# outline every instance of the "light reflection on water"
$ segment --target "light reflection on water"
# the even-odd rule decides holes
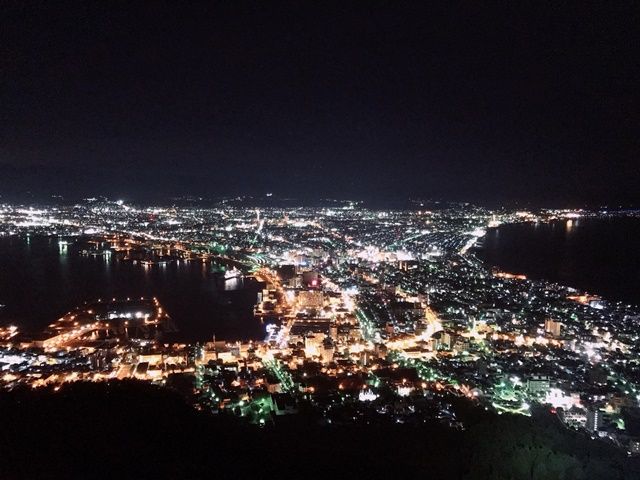
[[[536,223],[503,225],[496,229],[491,229],[484,239],[482,250],[478,251],[478,256],[489,264],[512,273],[521,273],[533,278],[544,279],[583,289],[595,294],[599,294],[611,299],[640,304],[640,219],[634,218],[600,219],[581,218],[549,223]]]
[[[7,306],[0,311],[0,323],[15,322],[25,330],[39,331],[60,316],[81,303],[99,298],[157,296],[180,330],[177,339],[192,341],[210,338],[213,332],[222,339],[263,338],[264,330],[252,315],[257,290],[226,291],[218,275],[210,272],[210,265],[193,262],[170,262],[165,265],[142,266],[119,261],[112,256],[81,255],[76,244],[61,245],[58,238],[32,236],[0,238],[0,303]]]

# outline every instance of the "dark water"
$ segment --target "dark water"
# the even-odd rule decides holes
[[[489,264],[511,273],[522,273],[532,278],[548,280],[582,289],[605,298],[640,305],[640,219],[632,218],[610,219],[578,219],[571,222],[559,221],[546,224],[522,224],[506,225],[490,230],[484,240],[482,248],[477,251],[478,256]]]
[[[66,312],[85,301],[95,300],[99,298],[156,296],[172,318],[180,331],[171,338],[182,341],[208,340],[215,333],[218,339],[230,339],[264,338],[264,329],[252,316],[258,286],[234,291],[225,291],[218,274],[211,273],[209,265],[196,262],[171,263],[164,266],[155,265],[148,267],[118,261],[114,258],[79,255],[76,244],[66,248],[59,246],[57,238],[39,237],[11,237],[0,239],[0,304],[6,304],[0,311],[0,323],[13,323],[28,331],[37,332]]]

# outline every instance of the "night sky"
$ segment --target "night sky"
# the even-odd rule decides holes
[[[182,2],[4,2],[0,3],[0,196],[44,199],[53,194],[75,197],[100,194],[151,201],[186,194],[211,197],[234,194],[263,196],[266,192],[310,200],[328,197],[387,200],[421,197],[484,203],[515,202],[555,206],[640,204],[640,5],[623,2],[520,2],[245,2],[232,1],[182,6]]]

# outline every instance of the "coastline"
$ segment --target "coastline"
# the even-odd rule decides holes
[[[487,233],[474,244],[472,254],[490,270],[496,269],[513,274],[525,275],[528,279],[560,285],[603,298],[613,303],[617,302],[636,306],[640,305],[640,287],[634,292],[634,285],[640,286],[640,252],[626,248],[640,233],[640,219],[634,216],[617,217],[589,217],[565,220],[556,219],[546,222],[527,221],[507,223],[487,228]],[[603,231],[609,235],[599,244],[593,244],[594,237],[602,238]],[[599,248],[608,241],[620,242],[620,246],[613,243],[607,248]]]

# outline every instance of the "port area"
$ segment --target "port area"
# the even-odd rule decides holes
[[[145,340],[157,339],[163,334],[176,331],[176,327],[167,313],[156,298],[143,298],[111,299],[107,300],[99,299],[93,302],[88,302],[67,313],[51,324],[41,334],[29,340],[32,346],[47,349],[75,348],[85,346],[97,346],[102,344],[117,343],[138,339]]]

